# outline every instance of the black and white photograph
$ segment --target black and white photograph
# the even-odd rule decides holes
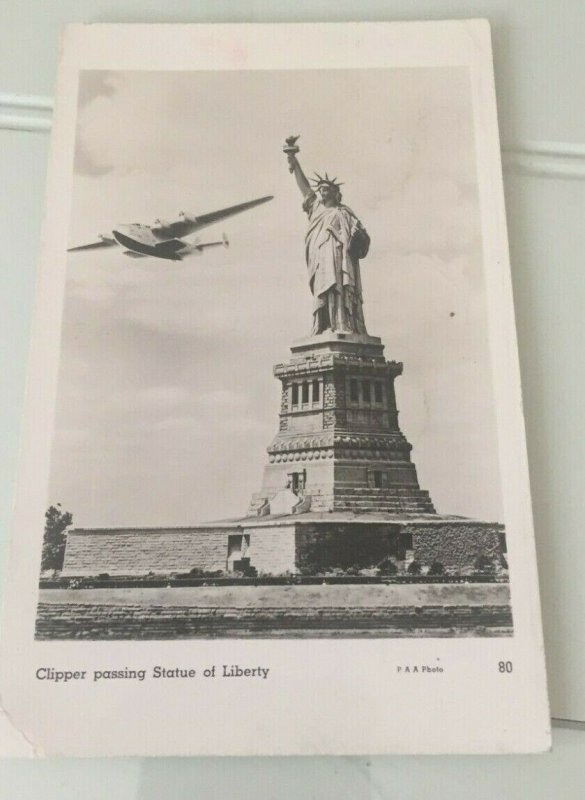
[[[489,27],[482,20],[444,23],[304,25],[71,25],[63,38],[49,169],[0,674],[7,719],[44,753],[85,755],[256,755],[467,752],[540,752],[548,747],[548,713],[528,472],[508,254]]]
[[[490,358],[470,87],[467,68],[425,69],[191,72],[83,71],[80,75],[61,354],[36,637],[78,638],[506,636],[513,633]]]

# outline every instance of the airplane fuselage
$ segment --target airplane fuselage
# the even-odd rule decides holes
[[[184,242],[178,242],[174,239],[169,240],[168,236],[159,238],[155,236],[153,229],[148,226],[138,224],[122,225],[111,233],[120,245],[130,252],[145,256],[152,256],[169,260],[177,261],[182,259],[181,251],[188,252],[190,247]]]

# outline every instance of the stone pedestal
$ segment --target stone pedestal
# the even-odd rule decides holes
[[[499,569],[505,566],[505,536],[502,524],[436,515],[413,516],[367,512],[363,514],[307,512],[209,523],[186,528],[75,529],[69,532],[62,575],[71,577],[107,575],[111,576],[186,573],[195,568],[205,572],[232,572],[243,559],[261,575],[306,574],[320,575],[350,568],[373,570],[389,558],[404,570],[415,559],[425,572],[435,562],[440,562],[447,572],[463,575],[472,572],[479,556],[486,557]]]
[[[77,529],[68,533],[63,576],[170,574],[196,569],[210,573],[234,571],[246,564],[261,576],[295,573],[321,575],[336,570],[375,570],[390,558],[403,573],[414,560],[425,573],[436,563],[453,575],[467,575],[475,569],[478,559],[487,559],[494,569],[506,569],[505,530],[500,524],[436,514],[428,493],[419,487],[415,466],[410,459],[411,447],[399,428],[393,380],[402,373],[402,364],[384,359],[381,339],[365,335],[327,333],[293,344],[291,358],[273,369],[282,386],[279,430],[268,448],[268,459],[260,492],[254,495],[246,517],[183,528],[145,529]]]
[[[251,516],[271,514],[270,503],[285,487],[295,493],[303,503],[302,510],[363,512],[372,511],[395,513],[434,514],[435,510],[428,493],[419,487],[415,466],[410,459],[411,446],[399,428],[393,380],[402,373],[402,363],[384,360],[382,340],[374,336],[328,332],[294,343],[290,360],[275,366],[274,373],[282,384],[279,430],[268,448],[268,460],[260,492],[253,496],[249,511]]]

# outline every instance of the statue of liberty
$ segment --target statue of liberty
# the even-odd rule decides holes
[[[290,172],[294,174],[303,198],[303,210],[307,213],[309,222],[305,239],[306,258],[310,288],[314,298],[312,336],[329,330],[333,332],[367,334],[362,307],[362,292],[359,260],[367,255],[370,239],[364,227],[351,209],[342,203],[341,184],[334,179],[317,175],[312,181],[313,187],[306,177],[296,157],[299,149],[295,144],[297,137],[289,137],[283,149],[288,158]]]

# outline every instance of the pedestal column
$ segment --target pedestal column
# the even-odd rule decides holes
[[[274,367],[274,374],[282,383],[282,398],[278,433],[268,447],[268,463],[265,469],[261,491],[253,497],[249,514],[266,513],[272,498],[287,487],[306,500],[304,510],[321,511],[375,511],[434,514],[434,508],[427,492],[420,489],[415,467],[410,458],[411,447],[399,428],[393,380],[402,373],[402,364],[385,360],[380,338],[366,335],[329,332],[295,343],[291,349],[292,358]]]

